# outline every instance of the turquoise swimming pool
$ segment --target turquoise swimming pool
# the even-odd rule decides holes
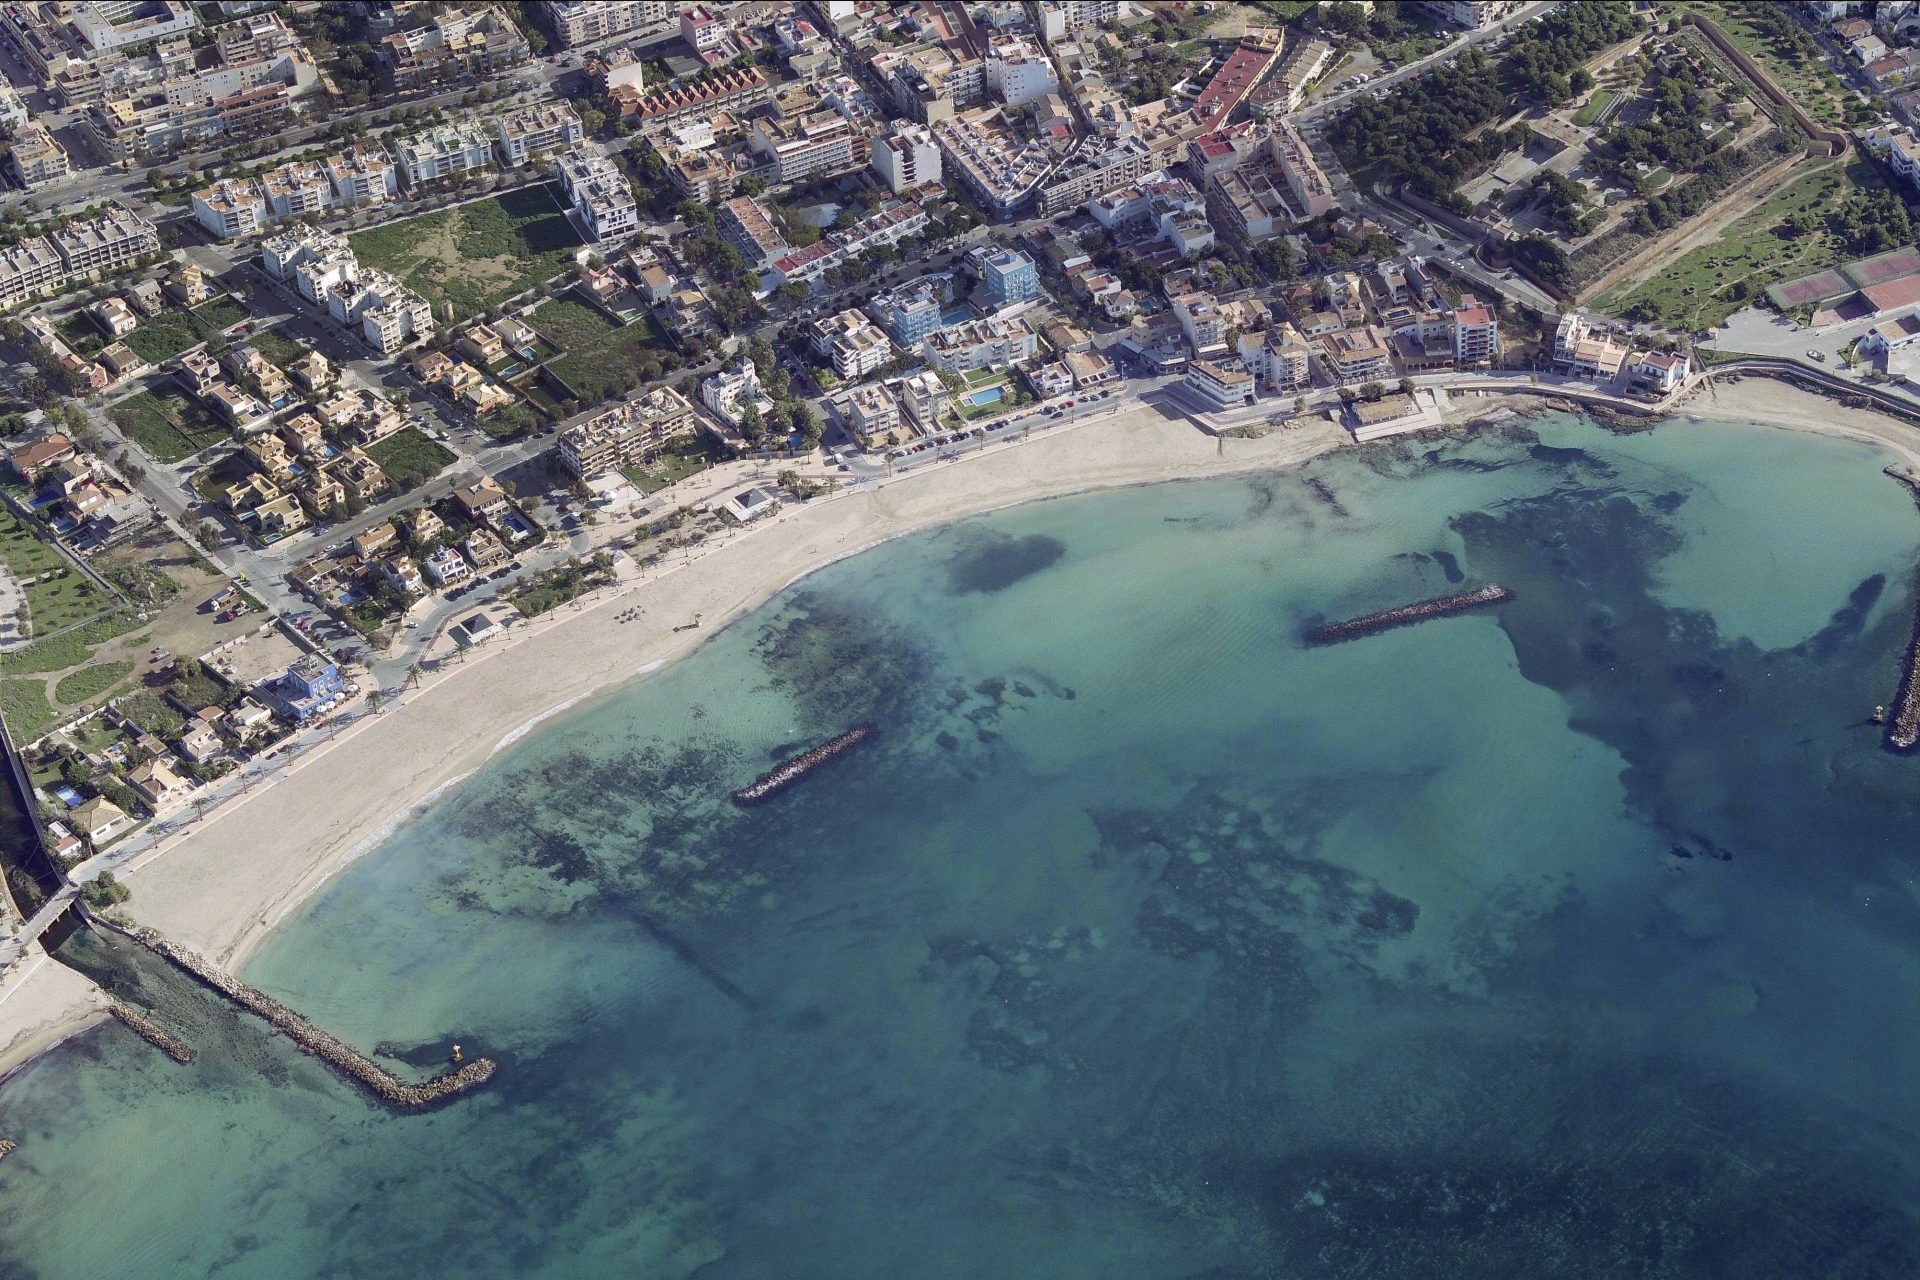
[[[1004,386],[997,385],[975,391],[964,397],[964,402],[970,406],[977,407],[995,403],[1003,399],[1004,393]]]

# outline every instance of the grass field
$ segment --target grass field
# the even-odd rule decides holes
[[[1575,125],[1582,126],[1591,126],[1612,104],[1618,95],[1608,90],[1597,90],[1572,118]]]
[[[93,616],[112,604],[112,599],[84,575],[76,570],[51,546],[39,539],[10,509],[0,508],[0,559],[22,584],[30,615],[30,634],[45,635]],[[57,575],[47,581],[38,580],[48,573]]]
[[[140,620],[130,612],[108,616],[57,636],[0,655],[0,675],[10,676],[48,673],[62,671],[85,662],[92,654],[94,647],[134,629]]]
[[[409,426],[365,448],[368,456],[386,472],[400,492],[407,492],[427,482],[455,460],[454,454],[416,429]]]
[[[10,733],[19,742],[24,743],[38,737],[55,719],[47,698],[44,680],[30,679],[0,679],[0,709]]]
[[[109,691],[133,672],[135,664],[127,661],[95,663],[63,676],[54,686],[54,697],[63,704],[74,706],[93,701]]]
[[[442,301],[451,305],[454,321],[460,321],[563,271],[581,242],[567,220],[550,184],[514,191],[363,231],[349,238],[361,267],[389,269],[434,306],[439,319]]]
[[[193,321],[208,338],[246,320],[249,314],[246,308],[231,297],[221,297],[201,305],[190,312]]]
[[[573,350],[547,366],[548,370],[574,390],[584,408],[660,376],[648,370],[648,361],[661,362],[666,356],[677,355],[652,320],[648,319],[613,331],[598,345]]]
[[[644,494],[649,495],[673,483],[706,469],[712,461],[705,448],[702,435],[695,434],[678,437],[668,441],[650,465],[623,468],[623,474]]]
[[[261,330],[247,337],[246,344],[259,352],[263,357],[284,369],[304,357],[308,348],[271,330]]]
[[[189,316],[183,313],[173,313],[154,318],[132,331],[124,340],[129,347],[144,360],[157,364],[173,357],[205,340],[205,336],[196,327]]]
[[[534,330],[567,353],[596,345],[619,327],[600,310],[571,293],[542,303],[532,314],[530,322]]]
[[[1840,204],[1861,185],[1879,185],[1871,165],[1861,162],[1809,173],[1727,227],[1715,241],[1681,255],[1656,276],[1628,289],[1613,289],[1591,300],[1596,309],[1687,330],[1713,327],[1744,306],[1763,300],[1763,287],[1840,260],[1843,251],[1823,225],[1801,236],[1784,229],[1783,220],[1799,211],[1819,215]]]
[[[176,462],[229,437],[229,432],[198,404],[169,383],[154,391],[142,391],[114,405],[108,412],[109,417],[133,440],[160,462]]]

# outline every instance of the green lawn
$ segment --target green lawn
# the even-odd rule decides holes
[[[9,733],[20,743],[32,741],[53,724],[55,716],[47,699],[44,680],[31,679],[0,679],[0,712],[4,717]]]
[[[64,704],[76,705],[94,700],[113,688],[134,671],[136,665],[130,661],[96,663],[79,669],[61,678],[54,686],[54,697]]]
[[[53,546],[35,536],[35,532],[9,508],[0,505],[0,558],[14,575],[21,578],[68,566],[67,562]]]
[[[603,311],[572,294],[568,294],[542,303],[532,314],[530,322],[534,330],[563,350],[569,352],[591,347],[605,340],[609,334],[619,328]]]
[[[174,313],[155,317],[132,331],[124,340],[131,349],[144,360],[157,365],[204,341],[205,337],[186,313]]]
[[[1715,241],[1679,256],[1654,277],[1628,289],[1612,289],[1591,301],[1594,308],[1620,315],[1632,314],[1651,322],[1688,331],[1716,326],[1741,307],[1763,301],[1765,286],[1839,261],[1845,254],[1822,224],[1802,236],[1782,228],[1783,220],[1800,211],[1818,216],[1839,204],[1861,185],[1880,185],[1871,165],[1858,162],[1832,166],[1804,175],[1765,203],[1729,225]]]
[[[1573,117],[1573,124],[1581,126],[1591,126],[1612,104],[1619,95],[1607,90],[1597,90]]]
[[[231,433],[203,408],[170,382],[154,390],[142,391],[110,407],[107,415],[134,441],[160,462],[176,462],[228,437]]]
[[[673,483],[706,469],[712,461],[704,446],[704,435],[697,433],[670,439],[649,465],[623,468],[623,474],[644,494],[649,495]]]
[[[52,546],[34,536],[34,532],[10,510],[0,506],[0,559],[22,584],[30,615],[30,632],[35,635],[45,635],[93,616],[111,605],[111,598],[82,573],[72,567]],[[54,575],[50,580],[40,580],[47,574]]]
[[[409,426],[365,448],[367,455],[383,469],[401,492],[409,491],[427,482],[455,460],[454,454],[416,429]]]
[[[434,306],[438,318],[442,301],[449,304],[457,323],[564,271],[582,242],[569,224],[551,184],[521,189],[363,231],[349,238],[361,266],[392,271]]]
[[[115,701],[115,708],[143,730],[151,732],[164,739],[170,739],[180,734],[184,727],[184,719],[157,695],[143,690],[121,697]]]

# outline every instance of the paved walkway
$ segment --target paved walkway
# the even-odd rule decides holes
[[[22,587],[4,565],[0,565],[0,649],[24,642],[29,637],[19,624],[18,613],[26,598]]]

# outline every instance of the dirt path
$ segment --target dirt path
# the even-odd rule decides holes
[[[1760,170],[1714,198],[1709,211],[1662,233],[1609,269],[1579,293],[1578,300],[1584,303],[1620,286],[1636,287],[1688,252],[1717,239],[1728,226],[1766,202],[1781,189],[1804,176],[1821,172],[1846,158],[1823,160],[1809,164],[1804,154],[1794,154]]]

